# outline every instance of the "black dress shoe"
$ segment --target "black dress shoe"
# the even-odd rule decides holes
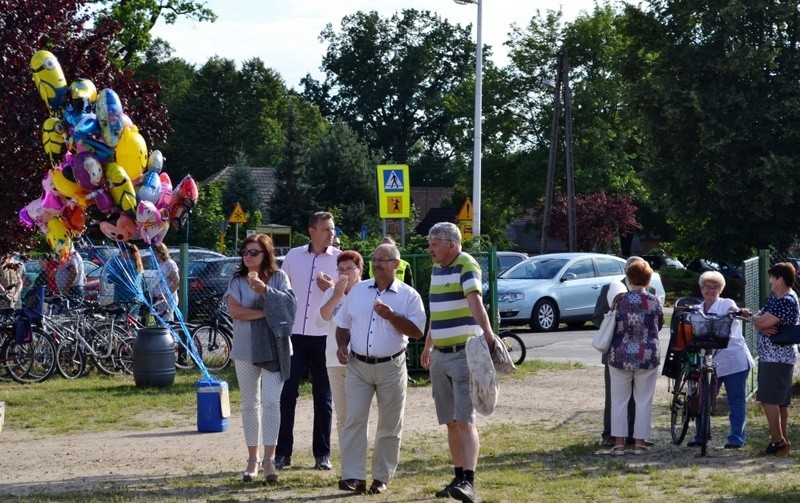
[[[702,442],[696,441],[690,441],[692,442],[688,442],[687,445],[689,447],[700,447],[702,444]]]
[[[358,479],[344,479],[338,481],[338,489],[345,491],[349,491],[358,493],[362,493],[366,492],[366,481]]]
[[[275,456],[274,462],[276,469],[281,470],[291,465],[291,457],[287,456]]]
[[[369,489],[369,494],[381,494],[387,490],[387,485],[379,480],[373,480],[373,481]]]
[[[726,443],[724,446],[724,449],[739,449],[743,446],[741,445],[729,443]]]
[[[328,456],[321,456],[316,458],[315,469],[320,470],[332,470],[333,467]]]
[[[473,486],[469,481],[465,480],[459,480],[457,484],[453,486],[450,490],[450,496],[455,499],[459,501],[470,503],[474,503],[475,497],[475,492]]]
[[[453,486],[459,483],[461,479],[454,477],[451,482],[442,489],[436,492],[435,495],[436,498],[446,498],[450,497],[450,491]]]

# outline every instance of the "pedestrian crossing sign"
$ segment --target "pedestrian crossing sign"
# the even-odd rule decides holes
[[[410,194],[409,169],[407,165],[379,165],[377,168],[377,175],[379,195],[379,202],[380,218],[406,218],[410,217]]]

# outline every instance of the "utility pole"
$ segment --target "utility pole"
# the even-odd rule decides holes
[[[569,67],[567,49],[562,47],[557,54],[557,73],[554,85],[553,116],[546,186],[545,205],[542,222],[540,253],[549,253],[550,224],[553,202],[554,182],[558,143],[558,131],[560,123],[562,98],[564,103],[566,176],[566,184],[568,203],[567,213],[568,219],[568,249],[572,252],[577,251],[577,244],[575,214],[574,173],[572,143],[571,90],[569,84]]]

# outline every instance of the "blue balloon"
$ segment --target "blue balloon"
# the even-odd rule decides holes
[[[148,171],[143,175],[139,186],[137,190],[137,199],[139,202],[144,201],[149,201],[155,205],[159,200],[161,193],[161,181],[157,172],[153,171]]]

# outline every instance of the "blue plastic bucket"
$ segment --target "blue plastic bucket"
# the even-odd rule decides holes
[[[228,384],[224,381],[205,380],[198,382],[196,386],[197,396],[197,427],[199,432],[220,432],[227,431],[228,427],[228,419],[230,412],[228,389]]]

